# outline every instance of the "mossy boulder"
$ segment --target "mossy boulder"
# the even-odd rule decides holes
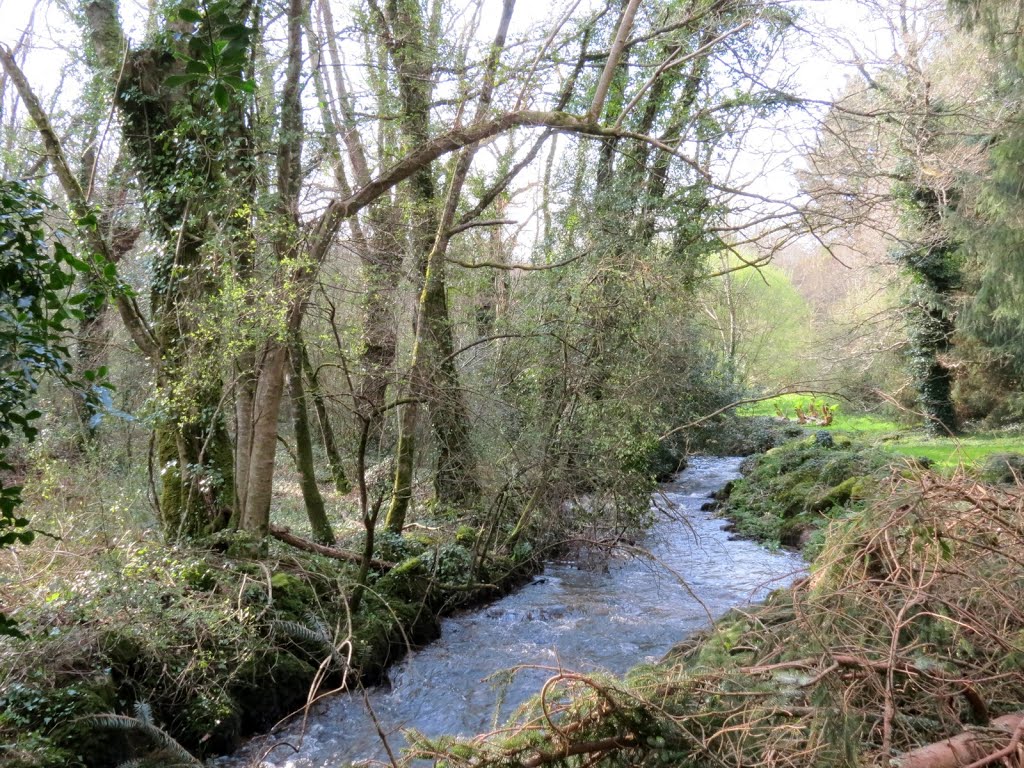
[[[1024,480],[1024,454],[1012,452],[992,454],[988,457],[983,466],[981,473],[982,479],[988,482],[1003,484],[1011,484]]]
[[[884,471],[890,461],[887,455],[877,450],[856,444],[841,436],[834,436],[831,441],[821,441],[813,435],[773,449],[745,464],[745,477],[735,483],[722,509],[723,514],[733,520],[739,533],[776,545],[803,547],[812,533],[828,519],[864,499],[875,475]]]
[[[869,478],[862,476],[852,476],[838,483],[817,497],[810,505],[810,511],[817,512],[825,512],[834,507],[844,507],[852,501],[863,498],[866,482]]]
[[[240,717],[240,729],[243,734],[267,730],[283,716],[300,708],[307,698],[308,688],[316,673],[315,666],[286,650],[275,648],[270,653],[250,655],[237,670],[230,686],[231,698],[236,702]]]
[[[175,719],[173,726],[182,744],[192,746],[193,750],[202,754],[218,754],[232,750],[240,741],[242,734],[242,718],[239,704],[227,690],[211,688],[200,691],[187,702]]]
[[[279,572],[272,575],[270,582],[271,591],[268,597],[278,618],[299,620],[304,619],[308,612],[317,605],[317,597],[315,591],[308,581],[296,575],[285,572]]]
[[[428,565],[428,558],[421,556],[415,556],[404,560],[378,580],[374,590],[390,602],[389,598],[399,602],[414,603],[426,601],[431,587],[432,579],[431,571]]]

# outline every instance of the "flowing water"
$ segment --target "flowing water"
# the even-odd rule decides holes
[[[441,639],[415,652],[389,671],[389,684],[368,691],[368,700],[395,753],[404,743],[400,730],[410,727],[431,736],[446,734],[470,735],[491,730],[540,689],[556,668],[584,672],[602,671],[621,674],[639,663],[657,660],[685,636],[735,606],[761,599],[771,590],[792,582],[802,571],[802,562],[794,553],[771,552],[748,540],[731,540],[721,521],[700,509],[710,494],[738,475],[739,459],[698,457],[672,482],[661,485],[653,500],[658,518],[642,544],[651,557],[615,558],[592,569],[570,563],[552,563],[527,586],[488,607],[443,621]],[[254,741],[223,765],[255,764],[285,768],[340,767],[356,761],[388,759],[361,695],[342,694],[315,705],[303,731],[300,723]],[[525,665],[513,675],[495,674]]]

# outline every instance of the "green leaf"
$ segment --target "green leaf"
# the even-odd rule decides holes
[[[201,23],[203,16],[195,10],[185,7],[183,7],[178,9],[178,15],[181,20],[192,23]]]
[[[98,220],[95,212],[91,211],[89,213],[77,219],[76,223],[78,226],[87,228],[94,229],[98,226]]]
[[[192,74],[181,74],[179,75],[171,75],[164,79],[164,85],[170,88],[178,87],[201,80],[200,76]]]
[[[210,74],[210,67],[206,62],[195,59],[190,59],[187,64],[185,70],[187,74],[204,75]]]
[[[214,87],[213,94],[214,99],[222,111],[228,109],[230,105],[230,96],[227,89],[223,83],[218,82]]]
[[[67,264],[77,271],[84,272],[89,271],[89,265],[85,262],[75,257],[68,253],[64,258]]]
[[[248,37],[254,34],[255,30],[242,24],[229,24],[222,29],[220,33],[223,38],[233,38]]]

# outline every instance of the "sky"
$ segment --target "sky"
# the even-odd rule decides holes
[[[849,78],[857,73],[848,60],[858,51],[867,60],[882,60],[893,46],[877,24],[866,23],[862,4],[854,0],[794,0],[793,5],[802,12],[801,25],[809,30],[787,49],[779,66],[792,81],[792,91],[805,98],[827,102],[837,96]],[[799,194],[795,171],[801,167],[801,154],[813,141],[824,106],[774,115],[750,129],[743,139],[743,149],[721,162],[719,173],[729,173],[729,186],[742,188],[755,196],[790,202]],[[77,35],[54,0],[0,0],[0,44],[15,45],[35,8],[35,31],[31,57],[25,67],[29,79],[43,98],[57,87],[67,50],[78,45]],[[519,0],[514,18],[520,26],[541,16],[550,17],[577,0],[552,3],[548,0]],[[147,0],[120,0],[129,37],[141,37],[140,20],[146,16]],[[484,13],[480,34],[488,40],[497,15]],[[64,93],[74,93],[76,83],[72,81],[62,83]],[[747,198],[747,203],[759,209],[771,204]],[[886,0],[866,0],[878,3]]]

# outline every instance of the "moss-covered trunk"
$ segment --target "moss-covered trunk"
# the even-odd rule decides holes
[[[321,390],[319,382],[319,377],[310,360],[305,344],[301,342],[301,366],[317,418],[320,435],[331,472],[332,481],[336,491],[343,494],[351,491],[351,484],[345,472],[325,399]]]
[[[206,362],[219,356],[210,338],[200,327],[208,304],[217,292],[220,265],[205,246],[213,231],[215,216],[231,195],[225,174],[235,168],[238,136],[247,136],[244,114],[237,105],[221,114],[226,127],[222,134],[202,133],[193,116],[209,110],[209,103],[197,104],[197,94],[186,85],[167,86],[168,77],[183,72],[184,38],[169,42],[164,38],[136,48],[129,47],[119,24],[117,5],[110,0],[93,0],[84,7],[96,70],[110,74],[117,83],[115,96],[125,149],[144,193],[150,226],[159,248],[153,264],[151,304],[157,351],[157,441],[161,481],[161,514],[166,537],[174,539],[199,536],[221,529],[229,523],[234,500],[234,466],[232,448],[225,425],[222,371]],[[248,13],[248,4],[240,1],[236,9],[243,19]],[[222,165],[209,163],[210,156],[222,159]],[[204,152],[185,151],[198,144]]]
[[[330,545],[335,542],[335,537],[326,513],[324,501],[317,484],[305,392],[303,385],[302,360],[303,346],[300,334],[295,332],[292,337],[290,349],[288,379],[294,433],[296,444],[296,461],[302,494],[315,540]]]

